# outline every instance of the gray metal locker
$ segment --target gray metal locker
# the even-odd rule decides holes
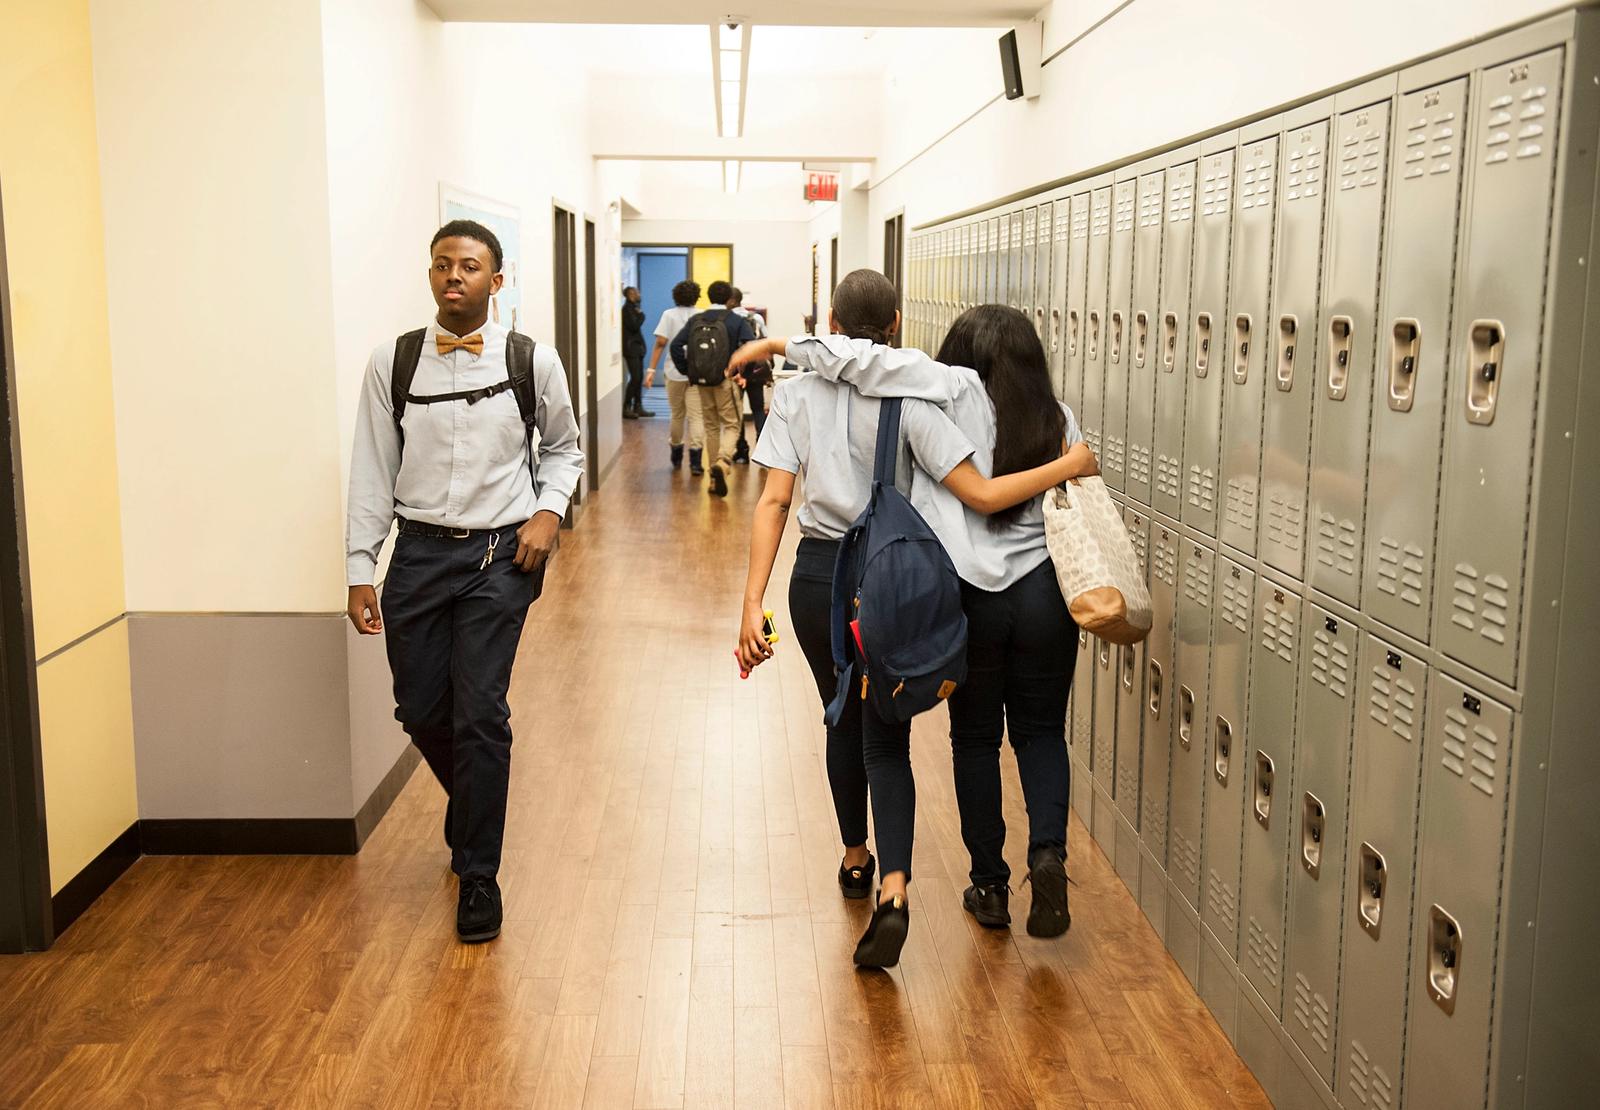
[[[1118,677],[1117,686],[1117,740],[1114,797],[1117,807],[1131,828],[1137,829],[1139,824],[1139,790],[1141,767],[1141,732],[1143,723],[1145,643],[1120,645],[1117,650]],[[1150,519],[1136,507],[1130,504],[1122,515],[1148,583]],[[1125,863],[1137,869],[1136,852]],[[1124,861],[1119,851],[1119,870]]]
[[[1191,264],[1195,222],[1196,162],[1187,160],[1166,170],[1161,252],[1162,262],[1154,320],[1155,337],[1152,343],[1154,398],[1152,449],[1155,458],[1151,506],[1175,520],[1180,519],[1183,503],[1183,457],[1184,415],[1189,332]]]
[[[1241,887],[1241,966],[1247,980],[1276,1017],[1282,1015],[1284,943],[1291,833],[1295,830],[1293,769],[1295,756],[1302,600],[1296,593],[1265,579],[1257,579],[1248,717],[1251,733]]]
[[[1177,613],[1175,662],[1176,702],[1171,782],[1168,867],[1172,886],[1180,892],[1195,915],[1201,908],[1204,777],[1207,747],[1205,735],[1208,713],[1209,671],[1212,631],[1212,600],[1216,555],[1211,549],[1186,538],[1181,541],[1181,563]]]
[[[1361,676],[1357,673],[1358,629],[1353,625],[1311,604],[1302,632],[1302,707],[1294,763],[1294,795],[1289,800],[1295,832],[1292,842],[1294,858],[1290,868],[1288,929],[1285,958],[1289,996],[1285,1003],[1284,1026],[1327,1085],[1333,1086],[1334,1044],[1343,921],[1344,869],[1353,710]]]
[[[1460,1110],[1486,1105],[1491,1029],[1495,998],[1504,836],[1514,723],[1511,710],[1444,674],[1434,674],[1428,710],[1424,759],[1424,797],[1419,846],[1405,1075],[1406,1105],[1419,1109]]]
[[[1352,607],[1359,603],[1367,479],[1368,439],[1378,330],[1376,313],[1392,100],[1387,99],[1341,111],[1334,121],[1320,343],[1322,353],[1312,383],[1313,431],[1309,503],[1309,585]],[[1366,86],[1339,98],[1339,105],[1356,104],[1379,89]],[[1387,97],[1395,82],[1392,77],[1375,83]]]
[[[1160,932],[1165,926],[1165,904],[1155,891],[1164,891],[1167,871],[1169,784],[1173,754],[1173,726],[1175,695],[1174,641],[1181,537],[1176,529],[1154,520],[1150,526],[1150,557],[1148,577],[1152,600],[1153,627],[1145,643],[1145,664],[1139,832],[1145,855],[1145,870],[1141,873],[1140,896],[1147,915]]]
[[[1258,527],[1263,393],[1272,345],[1267,317],[1271,284],[1279,142],[1277,119],[1242,132],[1238,152],[1229,289],[1230,295],[1222,407],[1221,468],[1223,499],[1219,538],[1241,552],[1255,554]]]
[[[1009,235],[1007,268],[1009,272],[1006,303],[1015,308],[1020,308],[1019,301],[1023,287],[1023,253],[1024,213],[1019,209],[1009,213],[1005,218],[1009,221]]]
[[[1032,299],[1032,317],[1035,329],[1039,336],[1054,378],[1048,312],[1051,297],[1052,251],[1054,236],[1052,206],[1048,201],[1039,205],[1034,254],[1034,275]]]
[[[1452,332],[1457,372],[1451,376],[1445,419],[1445,471],[1438,558],[1448,588],[1437,591],[1434,642],[1445,653],[1507,684],[1515,685],[1528,530],[1516,524],[1526,518],[1529,500],[1535,409],[1539,394],[1546,266],[1552,216],[1549,201],[1556,157],[1563,51],[1559,49],[1482,70],[1471,132],[1474,167]]]
[[[1199,211],[1194,233],[1190,355],[1187,359],[1183,445],[1184,494],[1180,520],[1208,536],[1217,536],[1220,475],[1220,444],[1223,390],[1230,368],[1232,327],[1229,322],[1228,309],[1236,153],[1234,136],[1230,133],[1202,145],[1202,156],[1197,170]]]
[[[1081,425],[1086,418],[1084,385],[1087,341],[1087,315],[1086,300],[1088,284],[1091,198],[1088,192],[1072,195],[1069,202],[1071,243],[1068,254],[1067,294],[1064,309],[1066,316],[1064,343],[1065,349],[1065,365],[1064,398]],[[1092,449],[1098,445],[1090,443]]]
[[[1087,443],[1098,457],[1102,471],[1107,465],[1103,438],[1107,293],[1107,268],[1110,251],[1112,190],[1109,185],[1091,191],[1083,368],[1082,409],[1077,414]]]
[[[1327,191],[1330,125],[1326,113],[1331,105],[1325,100],[1286,117],[1282,153],[1284,167],[1278,182],[1278,230],[1275,248],[1268,359],[1262,438],[1261,510],[1263,515],[1260,555],[1265,563],[1303,580],[1311,409],[1319,345],[1318,300]]]
[[[1165,171],[1159,170],[1141,175],[1137,183],[1130,333],[1127,343],[1128,383],[1126,472],[1125,487],[1129,496],[1142,504],[1153,505],[1154,431],[1157,368],[1161,355],[1161,330],[1158,317],[1162,256],[1162,241]]]
[[[1067,383],[1067,346],[1065,332],[1066,323],[1067,275],[1071,242],[1071,207],[1068,199],[1062,196],[1053,206],[1053,230],[1048,298],[1045,302],[1047,335],[1046,346],[1057,396],[1070,405]]]
[[[1409,654],[1370,635],[1364,639],[1359,672],[1367,692],[1356,720],[1351,779],[1346,872],[1346,935],[1340,993],[1338,1044],[1342,1063],[1335,1087],[1347,1104],[1378,1107],[1395,1106],[1399,1099],[1410,949],[1421,748],[1425,730],[1426,664]]]
[[[1096,666],[1094,639],[1081,629],[1078,634],[1078,647],[1075,659],[1072,690],[1069,700],[1070,718],[1069,746],[1073,767],[1071,789],[1073,805],[1087,829],[1092,820],[1092,780],[1091,769],[1093,725],[1093,679]]]
[[[1033,316],[1034,292],[1036,277],[1036,258],[1038,227],[1038,210],[1036,206],[1030,206],[1022,212],[1023,230],[1020,252],[1019,281],[1016,297],[1018,309],[1031,320]]]
[[[1094,789],[1092,832],[1108,859],[1114,862],[1116,826],[1114,803],[1117,727],[1116,721],[1118,670],[1117,646],[1091,636],[1094,653],[1093,684],[1094,711],[1091,761]]]
[[[1216,578],[1212,652],[1205,785],[1204,873],[1206,888],[1200,918],[1214,941],[1238,961],[1239,898],[1245,790],[1249,779],[1249,757],[1247,707],[1251,645],[1251,620],[1255,602],[1255,574],[1228,558],[1219,558]]]
[[[1099,459],[1104,480],[1110,488],[1121,491],[1126,486],[1128,389],[1131,358],[1131,288],[1133,243],[1137,204],[1137,183],[1132,169],[1121,171],[1128,175],[1114,184],[1112,195],[1112,217],[1107,284],[1107,304],[1102,346],[1103,384],[1101,421],[1104,450]]]

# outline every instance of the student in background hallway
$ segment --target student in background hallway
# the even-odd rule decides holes
[[[644,361],[646,346],[642,331],[646,317],[640,305],[641,295],[637,288],[630,286],[623,290],[624,302],[622,308],[622,349],[628,374],[623,413],[625,419],[651,417],[655,414],[643,407],[642,392],[644,381]]]
[[[655,341],[645,379],[646,388],[653,386],[657,366],[663,353],[685,324],[695,313],[695,305],[700,295],[700,286],[695,282],[686,280],[678,283],[672,289],[674,307],[664,311],[654,330]],[[669,431],[670,462],[673,469],[680,469],[683,460],[685,425],[690,416],[689,405],[698,403],[698,398],[690,399],[687,378],[674,362],[668,361],[665,372],[670,414]],[[694,473],[701,473],[701,464],[696,456],[691,460]],[[698,421],[698,408],[693,418]]]
[[[793,499],[796,473],[805,472],[803,498],[795,514],[802,535],[790,581],[789,616],[824,705],[832,699],[836,688],[830,633],[832,578],[841,538],[866,506],[871,493],[879,402],[813,373],[785,380],[774,392],[771,412],[753,458],[768,474],[753,520],[750,561],[737,651],[741,666],[751,670],[773,654],[763,635],[763,600]],[[868,785],[884,873],[878,909],[856,953],[858,965],[891,966],[897,958],[907,925],[915,791],[909,761],[909,723],[882,722],[852,696],[839,723],[827,727],[827,768],[844,850],[837,879],[845,898],[865,898],[871,891],[876,861],[866,848]],[[978,513],[999,512],[1083,471],[1083,452],[1070,453],[1027,472],[986,480],[971,463],[975,447],[933,406],[909,401],[902,412],[902,432],[918,467]],[[851,335],[884,340],[898,328],[894,290],[881,275],[862,270],[841,282],[834,295],[833,328]],[[776,356],[785,347],[782,339],[755,342],[733,355],[737,366]],[[908,466],[896,472],[910,480]]]
[[[732,460],[735,464],[748,464],[750,460],[749,444],[744,431],[743,414],[745,398],[749,395],[758,437],[764,421],[762,409],[764,385],[770,380],[771,364],[764,368],[765,378],[762,378],[763,368],[758,364],[740,369],[734,383],[735,409],[739,417],[739,434]],[[760,315],[743,308],[743,293],[738,287],[730,285],[726,307],[733,313],[745,319],[750,327],[753,339],[765,338],[766,333],[764,321]]]
[[[526,612],[541,590],[544,568],[585,463],[563,368],[555,349],[489,321],[490,296],[501,288],[503,252],[494,232],[472,221],[456,220],[439,229],[431,244],[430,286],[439,311],[433,324],[374,350],[365,374],[352,454],[347,525],[348,617],[360,634],[386,633],[398,718],[448,795],[444,834],[459,881],[457,931],[465,943],[491,940],[500,932],[502,912],[497,880],[505,822],[512,736],[506,691]],[[379,552],[397,516],[399,524],[380,611],[373,583]]]
[[[962,580],[963,607],[968,619],[968,680],[950,697],[952,760],[964,842],[969,850],[971,884],[963,894],[964,908],[986,927],[1009,926],[1009,868],[1003,856],[1005,837],[999,755],[1003,736],[1008,735],[1016,756],[1029,821],[1028,878],[1032,891],[1027,930],[1032,936],[1057,937],[1070,926],[1064,865],[1071,768],[1065,744],[1066,711],[1077,647],[1077,632],[1060,591],[1045,542],[1042,506],[1039,498],[984,519],[958,505],[930,474],[917,473],[910,499],[941,538]],[[1099,472],[1070,410],[1054,398],[1045,351],[1031,322],[1016,309],[993,304],[975,307],[953,321],[936,363],[921,352],[833,338],[791,342],[788,358],[828,379],[845,381],[872,397],[918,397],[941,404],[976,448],[973,460],[981,473],[999,475],[1034,465],[1056,453],[1063,439],[1086,460],[1080,475]]]
[[[726,305],[731,285],[720,280],[711,283],[707,293],[713,307],[690,318],[670,344],[671,357],[690,377],[694,376],[688,360],[694,356],[690,349],[691,331],[706,321],[724,330],[726,346],[721,349],[722,361],[711,380],[690,383],[690,446],[692,470],[699,474],[698,463],[703,449],[707,449],[710,457],[710,494],[724,497],[728,490],[727,479],[732,463],[732,454],[742,429],[742,420],[735,399],[735,383],[727,360],[735,349],[753,340],[754,336],[746,319],[728,310]],[[694,350],[702,350],[698,341]]]

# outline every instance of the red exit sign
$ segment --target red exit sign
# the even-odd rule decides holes
[[[838,201],[838,174],[829,172],[811,172],[807,174],[804,195],[806,201]]]

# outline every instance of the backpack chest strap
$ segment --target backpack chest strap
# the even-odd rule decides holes
[[[406,392],[405,397],[406,403],[426,405],[461,400],[471,405],[510,390],[513,384],[509,378],[493,385],[476,389],[435,395],[419,396]]]

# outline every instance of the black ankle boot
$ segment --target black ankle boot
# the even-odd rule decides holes
[[[682,445],[670,446],[670,455],[671,465],[674,470],[680,469],[682,464],[684,449]]]
[[[689,449],[690,473],[696,476],[700,476],[704,474],[704,469],[702,463],[702,449]]]
[[[898,895],[887,901],[879,903],[854,953],[854,962],[857,966],[871,968],[888,968],[896,965],[907,937],[909,926],[909,910],[904,896]]]
[[[463,943],[479,943],[494,939],[501,932],[502,918],[502,906],[501,893],[495,877],[467,875],[461,877],[459,887],[457,926],[458,936]]]
[[[993,928],[1007,928],[1011,922],[1008,905],[1009,890],[1005,885],[997,884],[981,886],[975,884],[968,886],[963,895],[963,906],[982,926]]]
[[[1032,890],[1031,904],[1027,924],[1027,931],[1030,936],[1050,938],[1062,935],[1070,928],[1070,914],[1068,908],[1067,878],[1062,850],[1047,846],[1033,849],[1029,854],[1029,870],[1028,880]]]

